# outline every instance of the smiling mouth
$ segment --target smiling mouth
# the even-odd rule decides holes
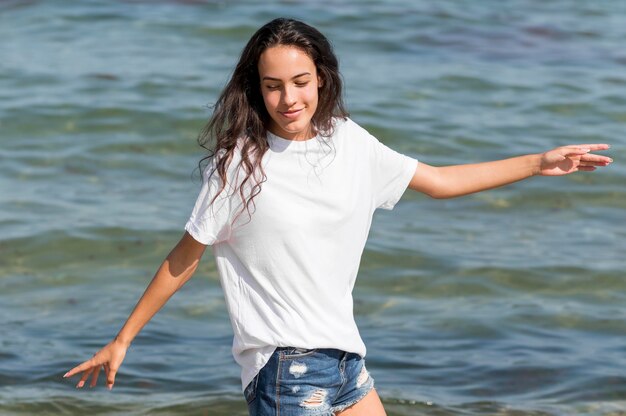
[[[283,111],[279,112],[280,114],[288,118],[293,118],[302,112],[303,109],[297,109],[299,110],[294,110],[282,112]]]

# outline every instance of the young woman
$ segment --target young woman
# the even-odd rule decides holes
[[[569,145],[546,152],[492,162],[435,168],[389,149],[347,117],[342,100],[342,87],[337,60],[327,39],[315,29],[299,21],[278,18],[261,27],[250,39],[230,80],[219,99],[211,120],[200,136],[200,143],[210,149],[203,185],[180,242],[171,250],[117,336],[87,361],[70,370],[65,377],[83,373],[76,387],[83,387],[90,377],[94,387],[102,368],[106,372],[107,388],[111,388],[132,339],[162,306],[193,274],[208,244],[213,249],[234,333],[233,354],[242,369],[242,387],[251,415],[297,415],[301,414],[380,415],[386,414],[363,362],[366,350],[354,321],[352,294],[358,268],[375,208],[392,209],[407,187],[435,198],[450,198],[497,187],[537,175],[562,175],[608,165],[612,159],[589,152],[609,148],[604,144]]]

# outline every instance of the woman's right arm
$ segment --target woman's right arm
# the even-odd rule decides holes
[[[127,350],[134,338],[147,323],[175,292],[183,286],[192,276],[196,269],[205,250],[206,246],[198,242],[186,232],[183,237],[169,254],[163,262],[122,328],[114,339],[94,355],[91,359],[84,362],[67,372],[63,377],[70,377],[78,373],[83,373],[76,387],[81,389],[88,378],[92,377],[90,385],[95,387],[100,370],[104,367],[106,374],[106,382],[109,389],[113,387],[116,373],[124,358]]]

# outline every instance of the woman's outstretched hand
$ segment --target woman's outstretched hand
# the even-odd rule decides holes
[[[590,153],[592,151],[603,150],[607,150],[610,146],[606,144],[583,144],[579,145],[574,145],[559,147],[544,153],[541,156],[540,166],[537,174],[545,176],[557,176],[569,174],[578,171],[593,171],[598,167],[607,166],[613,161],[611,158]]]
[[[117,371],[125,357],[129,345],[117,340],[113,340],[94,355],[91,359],[84,362],[68,371],[63,377],[67,378],[82,372],[82,375],[75,388],[82,388],[85,384],[91,375],[90,387],[94,387],[96,383],[101,370],[104,368],[106,376],[106,384],[109,391],[113,387]]]

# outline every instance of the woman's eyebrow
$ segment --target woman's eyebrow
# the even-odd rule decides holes
[[[261,80],[279,81],[281,81],[281,79],[267,76],[266,76]],[[294,77],[291,78],[294,79],[307,75],[311,75],[312,74],[308,72],[304,72],[294,76]]]

